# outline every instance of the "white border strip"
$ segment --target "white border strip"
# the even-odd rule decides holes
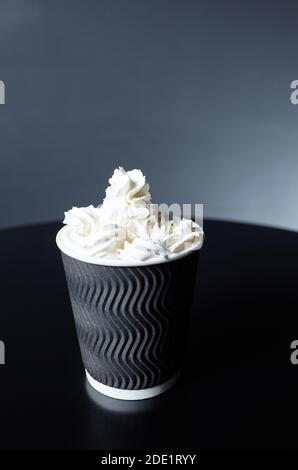
[[[91,386],[97,391],[109,397],[121,400],[142,400],[154,397],[163,393],[172,387],[176,382],[180,376],[181,370],[178,371],[172,378],[165,382],[159,385],[150,388],[137,390],[130,390],[120,389],[108,386],[101,383],[97,381],[90,375],[85,368],[87,379]]]

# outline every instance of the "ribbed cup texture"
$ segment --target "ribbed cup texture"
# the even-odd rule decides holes
[[[120,389],[135,390],[153,387],[168,380],[181,368],[187,332],[188,315],[191,305],[199,251],[196,250],[186,257],[166,263],[149,266],[133,267],[110,267],[86,263],[62,254],[63,261],[84,365],[92,377],[103,384]]]

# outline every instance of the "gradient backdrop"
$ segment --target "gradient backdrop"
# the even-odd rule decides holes
[[[207,216],[297,229],[298,161],[298,107],[290,103],[290,82],[298,78],[298,1],[166,0],[0,0],[0,78],[6,84],[6,104],[0,106],[0,228],[62,218],[64,211],[72,206],[100,203],[109,177],[115,167],[121,165],[127,169],[142,168],[147,176],[156,202],[204,202]]]

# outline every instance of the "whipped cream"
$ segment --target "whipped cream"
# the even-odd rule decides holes
[[[75,207],[65,213],[65,217],[63,222],[66,226],[59,233],[60,247],[63,251],[70,252],[74,257],[78,256],[93,259],[126,261],[137,264],[170,259],[189,250],[201,247],[203,240],[203,232],[200,226],[191,220],[180,218],[166,211],[159,209],[157,205],[152,204],[149,186],[142,172],[136,169],[127,172],[120,166],[109,180],[109,185],[106,191],[106,195],[101,206]]]

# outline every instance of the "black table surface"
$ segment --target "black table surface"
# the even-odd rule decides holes
[[[200,260],[184,371],[178,384],[170,391],[159,397],[138,402],[123,402],[105,397],[91,390],[85,379],[60,255],[55,244],[55,235],[61,224],[52,223],[8,229],[0,232],[0,275],[1,295],[0,338],[5,344],[6,364],[0,366],[0,448],[5,449],[227,449],[280,449],[297,448],[296,413],[298,377],[298,366],[292,365],[290,359],[292,341],[298,338],[297,305],[298,234],[292,232],[249,225],[207,220],[204,225],[206,237]]]

